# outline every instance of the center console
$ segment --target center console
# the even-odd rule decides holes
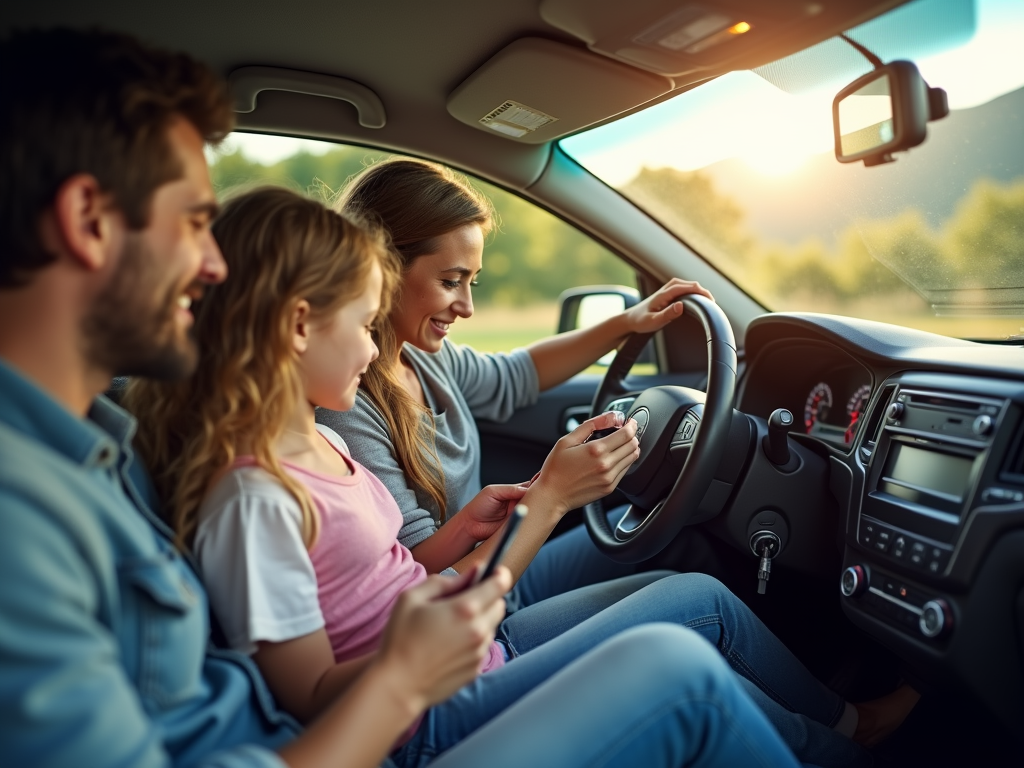
[[[968,539],[985,534],[971,524],[982,510],[1024,514],[1024,447],[1018,426],[1020,410],[998,382],[971,382],[967,391],[949,387],[957,378],[910,374],[885,384],[874,404],[856,457],[864,477],[859,509],[851,510],[846,565],[840,588],[850,608],[867,614],[896,631],[925,642],[940,643],[955,631],[957,620],[955,602],[948,595],[964,587],[984,545]]]

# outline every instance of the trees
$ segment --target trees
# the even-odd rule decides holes
[[[635,277],[630,267],[601,245],[537,206],[497,187],[477,180],[470,180],[491,199],[498,214],[496,227],[486,242],[483,269],[473,298],[480,304],[518,305],[554,301],[563,290],[573,286],[605,283],[635,285]],[[301,151],[272,165],[266,166],[250,160],[240,151],[217,156],[211,164],[211,176],[219,195],[230,194],[235,188],[246,188],[267,183],[284,185],[296,191],[320,196],[341,190],[349,179],[368,165],[388,157],[387,153],[351,146],[341,145],[320,156]]]
[[[1024,180],[1002,186],[988,179],[978,179],[962,198],[953,214],[936,232],[929,227],[921,211],[909,207],[890,218],[852,221],[836,238],[833,248],[812,237],[796,245],[761,241],[748,230],[743,209],[736,202],[716,190],[710,177],[702,172],[644,168],[620,190],[655,217],[770,309],[805,309],[858,314],[856,305],[880,301],[905,313],[932,313],[932,305],[970,304],[978,311],[991,304],[1024,304]]]

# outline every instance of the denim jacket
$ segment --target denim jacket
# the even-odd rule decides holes
[[[153,489],[131,450],[135,420],[103,396],[94,402],[87,421],[77,417],[0,360],[0,693],[0,766],[197,766],[223,768],[238,766],[284,766],[273,750],[298,734],[297,723],[277,709],[251,661],[239,655],[210,648],[206,595],[194,571],[170,543],[169,531],[152,511]]]

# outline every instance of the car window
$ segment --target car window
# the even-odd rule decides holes
[[[560,142],[563,149],[585,167],[648,212],[770,310],[816,311],[861,317],[967,338],[993,339],[1024,336],[1024,57],[1019,46],[1024,33],[1024,4],[1016,0],[916,0],[848,31],[848,35],[885,61],[912,59],[929,85],[947,90],[951,112],[946,118],[929,123],[926,142],[880,167],[838,163],[833,155],[832,100],[840,88],[872,68],[865,57],[838,36],[758,69],[726,74],[650,108]]]
[[[611,251],[553,215],[526,200],[478,179],[469,179],[492,200],[498,215],[498,226],[486,241],[482,270],[474,293],[475,315],[467,321],[461,320],[452,326],[450,337],[455,342],[469,344],[481,351],[508,351],[553,334],[558,324],[558,296],[567,288],[598,284],[615,284],[636,287],[636,273]],[[220,197],[266,183],[281,185],[326,200],[366,166],[390,156],[386,152],[355,146],[285,137],[235,132],[219,147],[209,153],[211,176]]]

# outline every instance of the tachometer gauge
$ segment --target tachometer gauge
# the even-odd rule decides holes
[[[848,401],[846,408],[849,420],[843,441],[847,444],[851,444],[856,433],[856,428],[860,418],[871,396],[871,388],[870,384],[864,384],[855,391]]]
[[[811,389],[805,402],[804,417],[805,431],[810,433],[818,421],[826,418],[833,403],[831,387],[826,383],[821,381]]]

